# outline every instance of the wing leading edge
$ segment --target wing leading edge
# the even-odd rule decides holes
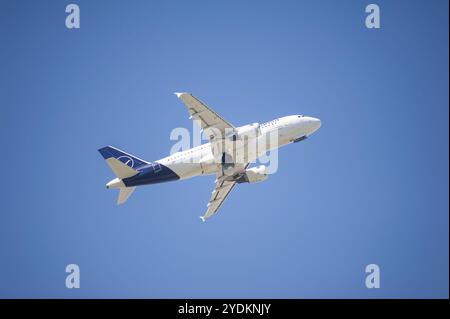
[[[181,99],[187,108],[190,115],[190,119],[198,120],[202,130],[207,134],[211,142],[220,132],[222,139],[225,135],[227,129],[232,131],[236,128],[204,103],[190,93],[174,93],[180,99]]]

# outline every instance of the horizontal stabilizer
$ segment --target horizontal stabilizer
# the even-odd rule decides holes
[[[119,160],[113,157],[109,157],[106,161],[116,176],[120,179],[122,179],[134,176],[134,175],[138,174],[138,171],[130,167]]]
[[[131,194],[132,194],[135,189],[135,187],[121,187],[120,190],[117,202],[118,205],[122,204],[127,201],[127,200]]]

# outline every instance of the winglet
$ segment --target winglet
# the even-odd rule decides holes
[[[175,92],[174,93],[177,97],[178,98],[179,98],[184,94],[186,93]]]
[[[206,219],[204,216],[200,216],[200,220],[201,219],[203,223],[204,221],[205,223]]]

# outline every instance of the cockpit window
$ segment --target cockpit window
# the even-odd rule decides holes
[[[298,115],[298,118],[300,118],[304,117],[304,115]]]

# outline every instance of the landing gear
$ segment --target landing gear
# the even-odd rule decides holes
[[[232,156],[224,152],[223,151],[221,161],[222,171],[222,175],[226,175],[226,173],[228,169],[232,169],[234,168],[234,164]]]

